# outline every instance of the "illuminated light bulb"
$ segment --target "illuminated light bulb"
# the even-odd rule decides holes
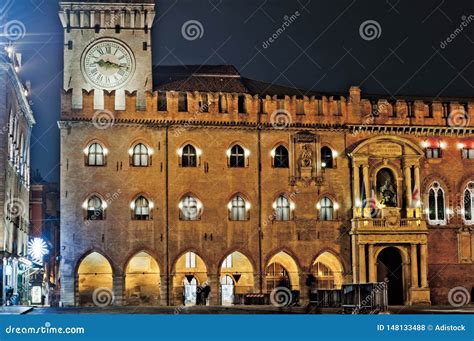
[[[202,208],[202,203],[201,202],[197,202],[197,205],[196,206],[198,210],[201,210]]]
[[[340,154],[336,151],[333,151],[332,155],[333,153],[333,158],[337,158],[339,155]]]
[[[275,201],[272,205],[272,208],[275,210],[277,207],[277,205]]]
[[[226,152],[226,156],[229,158],[231,155],[231,151],[229,148]]]
[[[177,152],[178,156],[180,156],[181,157],[183,153],[183,152],[182,148],[178,149]]]
[[[133,200],[130,204],[130,207],[133,211],[135,208],[135,203]]]
[[[250,210],[251,206],[252,205],[248,202],[247,201],[245,205],[246,209],[246,210]]]
[[[198,157],[202,155],[202,150],[198,148],[196,148],[196,154]]]
[[[109,151],[107,148],[104,148],[103,151],[104,155],[108,155]]]
[[[133,154],[133,148],[130,148],[128,151],[129,155],[132,156]]]
[[[465,147],[464,143],[457,143],[457,148],[460,149],[464,149]]]
[[[290,209],[293,210],[295,209],[295,205],[292,201],[292,203],[290,203]]]
[[[322,162],[321,166],[323,167],[321,168],[325,168],[326,166],[326,162]]]
[[[149,204],[149,208],[152,209],[154,208],[154,203],[150,201]]]
[[[422,141],[421,144],[421,145],[423,148],[427,148],[429,145],[430,144],[426,141]]]
[[[83,151],[85,155],[88,155],[88,148],[85,148]]]
[[[337,202],[335,203],[334,204],[334,209],[337,210],[341,207],[340,206]]]
[[[33,260],[41,262],[42,261],[44,256],[49,253],[48,248],[46,242],[41,238],[34,238],[28,242],[28,253]]]
[[[444,141],[440,142],[440,148],[442,149],[446,149],[447,145],[448,144]]]
[[[250,150],[246,149],[245,148],[244,152],[247,158],[250,154]]]
[[[178,207],[181,211],[183,208],[183,204],[181,201],[178,205]]]
[[[103,210],[107,209],[108,205],[106,201],[103,201],[102,204],[102,209],[105,209]]]
[[[356,207],[360,208],[362,203],[361,204],[361,200],[360,199],[356,199],[355,204]]]
[[[422,204],[420,200],[419,199],[416,203],[416,207],[419,207],[417,208],[421,207]]]
[[[271,157],[274,158],[276,154],[276,152],[274,148],[272,151],[271,149]]]
[[[151,147],[149,150],[149,154],[150,156],[154,154],[154,151]]]
[[[320,210],[321,206],[319,202],[316,204],[316,208],[319,210]]]
[[[230,211],[232,208],[232,204],[230,201],[227,206]]]
[[[88,207],[88,202],[86,201],[84,201],[82,205],[83,210],[84,209],[87,209]]]

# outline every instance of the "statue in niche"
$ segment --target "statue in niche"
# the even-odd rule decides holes
[[[380,189],[381,199],[381,204],[386,206],[389,207],[395,207],[397,206],[397,202],[396,193],[393,185],[388,178]]]
[[[304,144],[302,148],[302,150],[300,158],[300,166],[303,168],[308,168],[312,167],[312,152],[311,148],[309,144]]]

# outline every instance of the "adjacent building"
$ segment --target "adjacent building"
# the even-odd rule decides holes
[[[32,128],[35,122],[28,98],[28,91],[20,79],[17,72],[20,67],[20,55],[16,54],[12,46],[7,46],[0,54],[0,171],[0,207],[4,208],[0,212],[0,253],[2,260],[0,265],[1,281],[1,297],[3,304],[7,294],[14,295],[19,298],[18,303],[27,300],[28,292],[28,277],[24,272],[31,266],[31,262],[27,259],[27,249],[29,226],[30,157],[30,140]]]
[[[184,305],[196,303],[198,286],[210,285],[210,304],[235,304],[248,294],[275,294],[275,289],[296,295],[302,303],[308,302],[310,289],[335,290],[345,283],[387,282],[390,304],[446,304],[452,288],[461,287],[470,293],[474,280],[474,98],[385,97],[365,95],[357,86],[342,94],[326,94],[265,83],[242,77],[234,67],[225,65],[152,67],[151,30],[155,14],[153,1],[61,1],[59,14],[64,28],[64,85],[59,126],[61,131],[61,298],[63,305],[114,304]]]

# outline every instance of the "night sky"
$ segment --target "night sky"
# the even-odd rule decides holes
[[[157,15],[153,31],[153,59],[155,65],[193,64],[234,64],[245,77],[316,91],[347,92],[351,85],[360,85],[363,93],[382,94],[387,96],[406,95],[469,97],[474,96],[474,4],[473,0],[457,1],[437,0],[433,1],[383,0],[376,1],[338,0],[327,1],[305,0],[157,0]],[[22,78],[31,80],[33,86],[31,98],[37,123],[32,141],[32,169],[39,169],[45,178],[51,181],[59,181],[59,131],[57,127],[60,111],[60,90],[62,86],[62,28],[57,15],[58,3],[54,0],[0,0],[0,14],[1,32],[5,32],[6,23],[17,20],[25,26],[26,34],[15,37],[17,49],[23,53],[24,66],[21,72]],[[189,20],[197,20],[203,27],[202,37],[194,40],[186,40],[182,34],[182,25]],[[363,38],[360,33],[360,25],[369,20],[375,21],[380,27],[379,35]],[[264,43],[285,23],[285,16],[289,17],[294,14],[296,18],[275,41],[264,48]],[[453,41],[442,44],[453,33]],[[454,33],[462,25],[462,32]]]

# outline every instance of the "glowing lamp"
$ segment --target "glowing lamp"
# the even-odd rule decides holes
[[[232,204],[230,201],[227,206],[230,211],[232,208]]]
[[[448,144],[444,141],[441,141],[440,144],[440,148],[442,149],[446,149],[447,145]]]
[[[202,155],[202,150],[198,148],[196,148],[196,154],[198,157]]]
[[[295,205],[292,201],[292,203],[290,203],[290,209],[293,210],[295,209]]]
[[[86,201],[84,201],[82,205],[83,210],[84,209],[87,209],[88,207],[88,202]]]
[[[128,151],[129,155],[132,156],[133,154],[133,148],[130,148]]]
[[[135,203],[133,200],[130,204],[130,207],[133,211],[135,208]]]
[[[423,148],[427,148],[429,145],[430,144],[426,141],[422,141],[421,144],[421,145]]]
[[[177,150],[177,153],[179,157],[181,157],[183,153],[183,152],[182,148],[181,148]]]
[[[250,210],[251,206],[252,205],[248,202],[245,203],[246,210]]]
[[[102,201],[102,209],[105,210],[108,206],[107,202],[106,201]]]
[[[108,155],[109,151],[107,148],[104,148],[103,151],[104,155]]]
[[[42,262],[44,256],[48,254],[48,248],[46,242],[41,238],[34,238],[28,242],[28,253],[31,258],[35,261],[40,262]]]
[[[337,202],[335,203],[334,204],[334,209],[337,210],[341,207],[340,206]]]
[[[150,201],[149,204],[149,208],[152,209],[154,208],[154,203]]]
[[[316,204],[316,208],[319,210],[320,210],[321,206],[319,202]]]
[[[276,152],[274,148],[272,151],[271,149],[271,157],[274,158],[276,154]]]
[[[464,143],[457,143],[457,148],[460,149],[464,149],[465,147]]]
[[[327,164],[326,166],[326,162],[322,162],[321,166],[323,167],[321,168],[326,168]]]
[[[340,154],[336,151],[334,151],[332,152],[333,158],[337,158],[339,155]]]

